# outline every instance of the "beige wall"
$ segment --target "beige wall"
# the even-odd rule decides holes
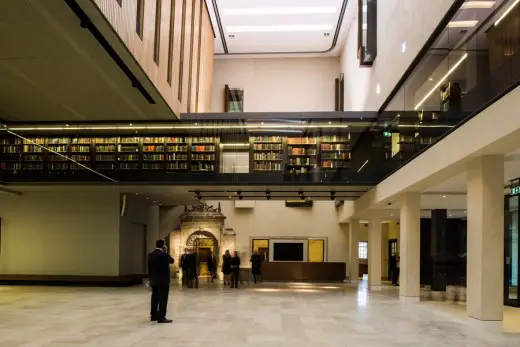
[[[54,190],[52,191],[28,192],[20,196],[0,195],[0,217],[2,221],[2,234],[0,260],[0,273],[8,274],[73,275],[90,275],[117,276],[119,272],[119,193],[107,190],[103,192],[80,192],[68,190]]]
[[[154,47],[156,12],[156,1],[144,0],[144,28],[142,41],[136,32],[137,0],[123,0],[121,8],[116,0],[93,0],[108,21],[177,116],[184,112],[209,112],[211,93],[214,38],[209,16],[206,9],[204,0],[197,0],[187,1],[183,11],[186,19],[184,38],[182,34],[183,0],[163,0],[161,10],[159,65],[154,60]],[[172,85],[167,82],[168,73],[171,8],[172,3],[175,7],[172,65]],[[184,39],[184,54],[181,58],[181,43]],[[182,83],[182,97],[178,99],[179,89]],[[180,84],[181,74],[181,61],[183,61],[182,76],[182,82]]]
[[[327,238],[327,261],[332,262],[348,262],[348,224],[339,225],[337,221],[335,203],[328,201],[315,201],[313,208],[287,208],[284,201],[257,201],[253,209],[235,208],[234,201],[221,201],[222,213],[227,217],[225,223],[225,228],[233,228],[236,233],[236,246],[243,259],[250,259],[251,243],[252,238],[271,237],[318,238]],[[218,201],[207,201],[209,205],[217,205]]]
[[[277,59],[269,58],[247,59],[215,59],[211,112],[224,112],[224,90],[226,83],[231,88],[239,88],[244,90],[244,112],[291,112],[334,111],[335,97],[335,79],[339,77],[340,66],[338,57],[330,58],[281,58]]]

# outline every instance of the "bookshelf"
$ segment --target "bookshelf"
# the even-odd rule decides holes
[[[140,137],[120,137],[117,146],[117,157],[118,169],[123,170],[138,170],[140,162]]]
[[[282,171],[283,153],[283,138],[279,136],[257,136],[251,138],[252,143],[253,169],[255,171]]]
[[[94,143],[94,150],[96,166],[97,170],[114,170],[116,167],[116,151],[117,147],[118,139],[117,137],[103,137],[101,138],[96,138],[92,139]]]
[[[166,148],[164,160],[165,160],[165,169],[168,171],[188,171],[188,140],[184,137],[165,137],[166,144]]]
[[[21,169],[25,171],[37,171],[44,170],[44,163],[45,155],[44,150],[41,146],[45,146],[45,138],[41,137],[35,138],[28,138],[23,140],[22,157],[22,162]]]
[[[191,172],[217,172],[217,139],[214,137],[192,137],[191,140]]]
[[[75,163],[70,163],[70,170],[86,170],[84,166],[89,167],[91,167],[90,163],[92,159],[92,139],[83,137],[81,138],[77,137],[72,139],[69,148],[69,157],[76,162],[81,164],[85,166],[79,165]]]
[[[47,169],[50,170],[64,171],[69,169],[69,162],[67,159],[69,152],[69,145],[71,139],[67,137],[58,137],[54,138],[47,138],[45,142],[46,142],[46,146],[49,150],[45,159],[46,163]]]
[[[21,139],[17,138],[3,138],[0,142],[0,154],[1,156],[0,169],[6,171],[16,172],[21,170],[22,166],[21,162],[22,148],[23,144]]]
[[[289,173],[294,174],[303,174],[311,172],[317,168],[317,159],[318,155],[317,146],[317,137],[297,137],[295,138],[291,137],[287,139],[288,155],[287,165]]]
[[[331,170],[344,169],[350,167],[351,153],[351,139],[350,134],[346,135],[342,135],[322,136],[320,139],[320,168],[327,170]]]

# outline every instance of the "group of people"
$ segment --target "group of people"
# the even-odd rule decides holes
[[[194,288],[192,287],[198,288],[199,269],[200,259],[198,254],[194,250],[186,249],[180,258],[180,268],[182,272],[182,286],[185,287]]]
[[[148,263],[149,285],[152,289],[151,304],[151,310],[150,314],[151,320],[160,323],[171,323],[172,321],[166,318],[166,311],[168,299],[170,282],[170,265],[174,264],[174,260],[169,254],[163,239],[156,242],[156,249],[148,257]],[[184,253],[180,258],[180,268],[182,272],[182,286],[190,288],[198,288],[199,282],[200,256],[195,250],[185,249]],[[228,285],[232,288],[238,288],[241,261],[237,251],[232,254],[227,249],[222,258],[222,271],[224,275],[224,284]],[[255,284],[260,281],[262,258],[257,251],[254,251],[250,260],[252,264],[252,273]],[[212,253],[206,260],[208,271],[212,282],[216,275],[217,259]]]

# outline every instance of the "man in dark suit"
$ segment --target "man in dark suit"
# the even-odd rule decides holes
[[[148,255],[148,272],[150,283],[152,289],[151,304],[151,321],[156,321],[159,323],[170,323],[173,321],[166,318],[166,314],[169,291],[170,279],[170,264],[174,264],[174,260],[168,253],[164,240],[158,240],[156,243],[156,249]]]

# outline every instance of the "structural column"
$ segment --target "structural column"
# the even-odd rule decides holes
[[[349,222],[349,278],[351,283],[357,283],[359,279],[359,252],[358,248],[360,225],[358,219],[351,219]]]
[[[432,282],[431,287],[432,291],[446,291],[447,281],[447,209],[438,209],[436,210],[432,210],[431,215],[431,248],[432,270]]]
[[[402,199],[400,215],[400,286],[399,290],[400,294],[400,300],[406,302],[416,302],[420,301],[420,193],[405,193]]]
[[[369,223],[368,246],[368,276],[369,288],[373,290],[377,290],[381,289],[382,265],[382,256],[381,252],[382,244],[382,234],[381,221],[378,216],[372,216]]]
[[[503,317],[504,275],[504,157],[500,156],[482,156],[470,163],[468,173],[467,216],[468,221],[467,244],[467,316],[484,321],[501,321]]]

